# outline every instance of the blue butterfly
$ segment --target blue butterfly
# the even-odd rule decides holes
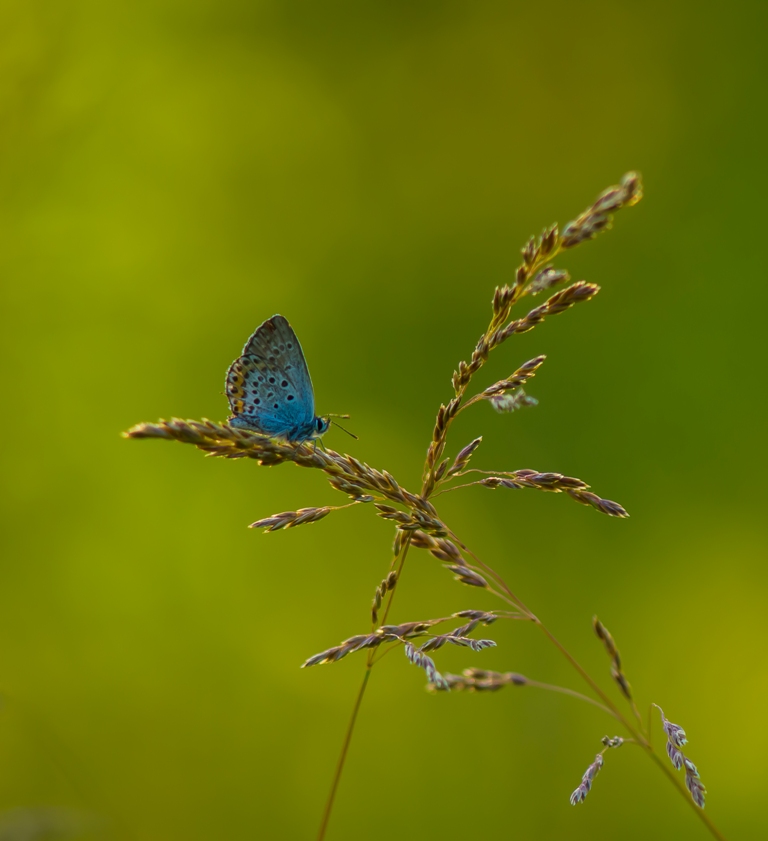
[[[297,443],[319,438],[327,431],[331,422],[329,418],[315,416],[313,387],[302,349],[296,335],[286,319],[280,315],[275,315],[259,326],[247,342],[240,357],[233,362],[227,373],[226,390],[233,416],[228,420],[231,426],[250,430],[275,438]]]

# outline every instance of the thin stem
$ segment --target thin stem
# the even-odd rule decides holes
[[[620,719],[613,710],[588,696],[571,689],[536,681],[531,679],[527,679],[526,685],[559,693],[565,694],[595,706],[620,721]]]
[[[411,542],[411,536],[409,533],[405,538],[403,546],[400,555],[400,560],[397,571],[397,577],[395,587],[389,592],[387,602],[385,606],[383,614],[379,624],[383,625],[385,624],[391,608],[395,592],[400,581],[401,575]],[[391,566],[394,566],[394,560]],[[371,651],[370,658],[373,652]]]
[[[535,622],[549,639],[560,651],[592,689],[601,699],[614,713],[617,718],[640,744],[647,746],[647,740],[639,733],[635,729],[602,689],[562,644],[542,622],[537,618]]]
[[[334,801],[345,763],[348,750],[354,730],[357,717],[368,682],[371,672],[371,665],[367,666],[360,688],[357,695],[345,736],[340,756],[337,765],[332,784],[317,837],[317,841],[323,841],[333,807]]]
[[[374,650],[370,649],[368,655],[368,660],[365,672],[353,708],[329,794],[326,803],[318,835],[316,841],[323,841],[332,811],[336,794],[344,768],[349,746],[352,738],[357,718],[374,662]],[[397,583],[399,581],[411,541],[410,534],[405,539],[400,555],[400,560],[397,572]],[[385,624],[391,607],[396,587],[389,592],[383,615],[380,624]],[[390,569],[394,566],[393,560]]]
[[[452,529],[448,528],[448,532],[451,538],[466,552],[471,556],[477,565],[494,578],[497,583],[508,596],[504,600],[519,608],[531,620],[536,621],[534,615],[516,595],[511,590],[502,577],[486,564],[465,544],[461,541]]]
[[[465,488],[479,484],[479,482],[472,482],[454,486],[447,488],[443,488],[443,489],[432,494],[431,497],[432,498],[436,497],[448,492],[460,489]]]
[[[646,751],[650,757],[670,780],[688,804],[694,811],[710,832],[719,841],[727,841],[724,837],[713,823],[704,810],[696,805],[690,796],[683,784],[662,759],[651,747],[648,741],[640,744]]]
[[[472,397],[460,406],[456,413],[456,416],[470,406],[478,402],[483,397],[479,394]]]
[[[616,705],[549,629],[519,601],[499,575],[484,563],[449,530],[449,532],[459,545],[472,556],[477,563],[494,576],[503,590],[509,594],[541,629],[547,637],[604,703],[606,707],[619,722],[625,727],[637,744],[641,746],[671,782],[715,838],[719,841],[725,841],[724,837],[703,810],[696,805],[689,795],[684,785],[654,750],[645,735],[637,730],[633,724],[620,712]]]
[[[641,732],[645,733],[645,726],[643,722],[642,717],[633,698],[630,702],[632,711],[636,718]]]
[[[648,738],[648,742],[649,746],[652,746],[652,735],[653,731],[652,724],[653,709],[656,705],[652,703],[649,705],[648,716],[648,726],[647,730]]]

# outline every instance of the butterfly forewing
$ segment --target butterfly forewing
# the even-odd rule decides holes
[[[231,365],[227,374],[226,389],[232,411],[239,423],[271,436],[290,436],[292,431],[311,425],[314,418],[314,397],[310,377],[299,341],[286,319],[277,314],[263,323],[248,340],[241,356]]]

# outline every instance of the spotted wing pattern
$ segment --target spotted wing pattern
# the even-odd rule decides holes
[[[226,380],[226,391],[234,417],[231,421],[234,425],[251,429],[275,437],[285,437],[291,440],[301,440],[309,437],[314,419],[314,396],[310,377],[300,344],[288,322],[282,315],[276,315],[263,323],[248,340],[241,355],[229,368]]]

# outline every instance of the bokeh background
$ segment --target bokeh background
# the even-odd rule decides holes
[[[362,669],[362,657],[302,672],[304,658],[368,627],[369,602],[389,563],[392,529],[361,506],[307,528],[265,536],[245,526],[279,510],[341,501],[317,472],[211,459],[170,442],[122,440],[121,429],[162,416],[226,418],[223,375],[255,326],[277,311],[289,317],[307,352],[320,411],[350,412],[357,443],[333,430],[327,441],[417,487],[436,406],[450,396],[450,374],[486,325],[493,286],[511,278],[526,238],[554,221],[567,222],[630,168],[643,172],[647,198],[617,216],[614,230],[568,254],[560,265],[604,288],[597,298],[504,345],[479,378],[483,388],[538,352],[549,357],[530,389],[540,406],[509,417],[480,406],[456,423],[452,451],[483,433],[475,467],[554,470],[580,477],[630,510],[631,520],[612,520],[558,495],[474,489],[444,497],[440,511],[612,691],[607,660],[589,628],[593,612],[612,630],[643,709],[652,699],[689,731],[689,752],[709,789],[708,812],[729,839],[765,834],[767,587],[765,316],[768,295],[761,244],[766,226],[766,4],[758,2],[439,2],[22,2],[0,5],[0,199],[4,424],[0,591],[0,809],[59,810],[79,836],[121,839],[313,839]],[[392,654],[372,674],[328,839],[464,838],[476,833],[530,839],[709,837],[685,803],[644,756],[630,746],[611,753],[588,801],[574,810],[567,799],[613,724],[598,711],[563,697],[519,688],[487,696],[426,694],[423,673]],[[494,667],[581,689],[578,678],[531,627],[499,623],[492,652],[440,651],[440,668]],[[424,552],[408,561],[392,619],[402,622],[495,603],[458,583]]]

